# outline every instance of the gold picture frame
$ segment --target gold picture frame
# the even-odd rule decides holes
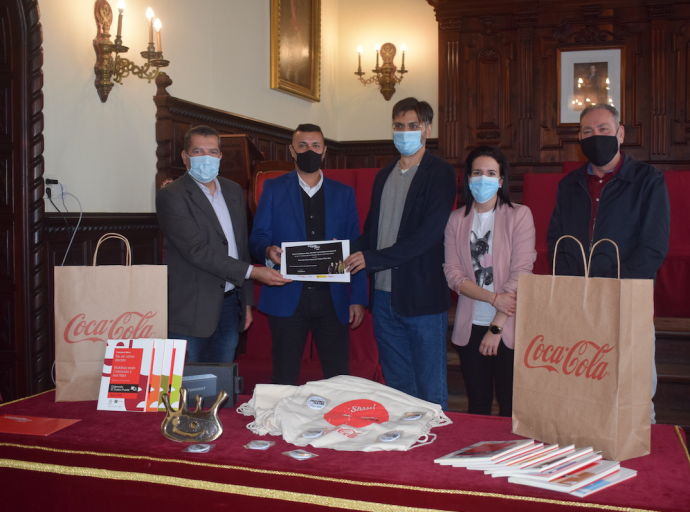
[[[321,12],[321,0],[271,0],[271,88],[279,90],[315,102],[320,102]]]

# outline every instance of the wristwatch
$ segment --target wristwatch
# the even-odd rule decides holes
[[[493,324],[490,324],[490,325],[489,329],[492,334],[499,334],[502,332],[503,328]]]

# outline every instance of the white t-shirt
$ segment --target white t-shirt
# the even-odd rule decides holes
[[[493,210],[483,213],[474,212],[470,243],[470,247],[476,284],[491,292],[495,292],[492,256],[493,234],[495,211]],[[475,304],[473,316],[473,324],[483,326],[489,326],[496,314],[496,309],[489,303],[477,300]]]

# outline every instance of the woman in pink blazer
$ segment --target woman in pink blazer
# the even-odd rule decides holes
[[[449,287],[459,294],[452,341],[459,354],[469,402],[468,413],[490,415],[495,387],[500,416],[511,416],[517,282],[519,273],[531,273],[536,256],[535,245],[535,230],[531,212],[528,207],[511,203],[509,196],[509,167],[505,156],[500,150],[487,146],[480,146],[470,153],[466,159],[463,185],[466,207],[452,212],[445,230],[445,258],[444,271]]]

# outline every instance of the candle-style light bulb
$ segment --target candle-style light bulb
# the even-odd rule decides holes
[[[358,73],[361,73],[361,59],[362,47],[360,46],[357,47],[358,59]]]
[[[152,50],[153,44],[153,25],[152,21],[154,17],[153,9],[149,7],[146,12],[146,16],[148,20],[149,38],[149,51],[154,51]]]
[[[404,70],[405,66],[405,53],[407,48],[405,43],[401,45],[402,55],[402,70]]]
[[[406,45],[404,44],[402,44],[401,47],[402,52],[405,52],[407,49]]]
[[[375,47],[376,53],[376,68],[378,71],[379,67],[379,57],[380,45],[378,44],[377,43]]]
[[[361,55],[362,51],[362,46],[358,46],[357,49],[357,53]]]
[[[119,13],[118,19],[117,32],[115,43],[117,46],[121,45],[121,37],[122,23],[123,15],[125,8],[125,4],[124,0],[119,0],[117,4],[117,8]]]
[[[160,33],[162,25],[160,19],[156,18],[154,22],[154,28],[156,29],[157,35],[157,51],[161,53],[162,53],[161,33],[160,35]]]

